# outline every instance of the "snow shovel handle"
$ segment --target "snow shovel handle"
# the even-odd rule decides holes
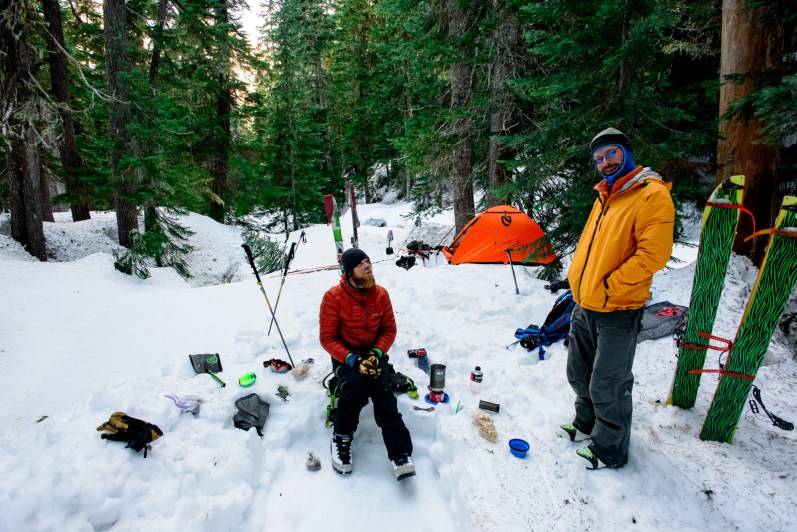
[[[248,258],[250,264],[257,279],[258,284],[262,284],[258,271],[255,265],[254,260],[253,254],[251,249],[245,242],[241,247],[243,248]]]

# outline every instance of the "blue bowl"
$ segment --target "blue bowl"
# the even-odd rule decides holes
[[[516,457],[521,458],[525,458],[530,447],[528,443],[522,439],[511,439],[509,442],[509,446],[511,454]]]

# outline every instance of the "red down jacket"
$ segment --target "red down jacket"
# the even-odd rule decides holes
[[[376,285],[363,291],[350,288],[343,274],[339,284],[328,290],[323,297],[320,309],[320,342],[323,348],[335,359],[344,364],[347,353],[366,354],[373,348],[379,348],[385,355],[395,340],[397,329],[393,309],[388,293],[383,287]]]

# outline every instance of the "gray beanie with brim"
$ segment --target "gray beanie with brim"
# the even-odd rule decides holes
[[[620,131],[614,128],[607,128],[596,135],[592,140],[590,144],[590,152],[593,153],[594,151],[602,146],[611,145],[619,145],[624,147],[629,151],[633,151],[626,135]]]

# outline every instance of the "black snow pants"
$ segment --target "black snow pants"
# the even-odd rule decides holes
[[[380,427],[389,460],[395,460],[404,454],[411,455],[413,450],[411,436],[398,411],[396,397],[388,386],[388,356],[382,356],[379,365],[382,371],[378,379],[361,375],[358,370],[332,359],[333,370],[338,378],[339,387],[337,409],[334,421],[334,431],[339,434],[352,434],[357,430],[361,409],[367,405],[370,397],[373,403],[375,423]]]
[[[606,312],[596,312],[576,305],[571,316],[567,370],[568,381],[576,394],[574,425],[581,431],[591,435],[592,441],[589,447],[598,458],[610,467],[621,467],[627,463],[630,440],[633,405],[632,401],[633,377],[632,368],[643,309]]]

